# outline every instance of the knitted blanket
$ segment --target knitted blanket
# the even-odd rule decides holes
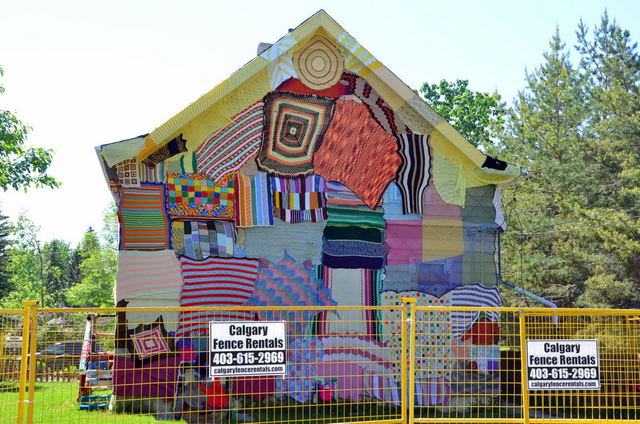
[[[209,257],[233,257],[234,242],[236,238],[235,229],[233,223],[221,221],[174,221],[172,225],[172,243],[177,255],[183,255],[193,259],[203,259]]]
[[[308,262],[304,263],[297,263],[292,257],[286,255],[275,264],[271,263],[259,268],[259,274],[252,297],[247,301],[246,305],[257,306],[288,305],[286,306],[331,306],[337,304],[331,298],[329,292],[321,280],[315,277],[312,264]],[[257,311],[260,318],[267,321],[278,320],[288,321],[288,336],[302,335],[312,323],[312,317],[319,312],[315,310],[273,311]]]
[[[424,136],[420,134],[404,134],[396,136],[398,144],[398,152],[402,160],[397,172],[396,181],[402,193],[403,201],[403,213],[422,213],[423,199],[423,194],[429,182],[430,178],[431,159],[428,141],[430,136]]]
[[[236,191],[236,207],[235,224],[239,227],[266,226],[270,226],[274,225],[273,212],[269,180],[266,173],[259,172],[258,174],[253,176],[243,175],[237,175],[235,183]]]
[[[171,157],[181,153],[187,151],[186,142],[185,138],[184,140],[181,134],[161,147],[153,153],[148,156],[144,161],[146,163],[153,166]]]
[[[264,258],[276,264],[286,252],[297,261],[311,260],[315,264],[321,263],[322,235],[325,221],[318,223],[305,222],[293,224],[286,223],[280,220],[276,220],[275,225],[271,227],[255,227],[243,229],[247,257]]]
[[[184,174],[168,173],[167,178],[167,200],[168,210],[173,219],[223,219],[232,220],[234,216],[234,207],[235,189],[233,180],[226,180],[215,183],[202,174]]]
[[[120,250],[118,258],[118,273],[115,288],[116,303],[122,299],[130,299],[143,296],[163,298],[178,297],[182,286],[182,277],[180,269],[180,264],[172,250],[148,251],[130,251]]]
[[[368,83],[365,79],[353,73],[345,72],[342,76],[340,82],[345,88],[347,94],[354,94],[365,104],[369,111],[372,118],[376,120],[385,131],[392,135],[399,134],[410,134],[411,130],[406,126],[393,110],[378,94]]]
[[[119,205],[118,214],[120,225],[120,250],[160,250],[169,248],[169,221],[165,209],[165,198],[163,185],[144,184],[139,187],[120,187],[120,194],[121,200]]]
[[[325,196],[326,182],[322,177],[315,175],[304,176],[288,178],[275,176],[269,176],[270,184],[273,191],[273,211],[275,216],[288,223],[299,223],[305,221],[318,222],[327,219],[326,202]]]
[[[382,269],[386,262],[386,252],[384,243],[386,223],[383,216],[384,212],[381,207],[374,210],[369,209],[356,195],[345,186],[339,183],[331,181],[327,183],[327,202],[328,220],[323,234],[322,263],[330,268],[353,268]]]
[[[314,154],[320,146],[325,132],[333,115],[334,99],[312,95],[303,95],[285,92],[274,91],[264,96],[264,110],[265,120],[262,145],[256,160],[262,170],[279,175],[304,175],[313,172],[313,161]]]
[[[258,274],[258,260],[254,259],[220,258],[211,258],[200,261],[182,257],[180,259],[184,282],[180,298],[180,306],[185,307],[193,307],[194,311],[185,311],[180,314],[180,323],[175,337],[181,337],[193,331],[201,331],[208,334],[208,322],[212,320],[243,320],[252,318],[252,314],[248,311],[228,311],[223,310],[197,311],[198,307],[229,307],[242,305],[251,297]]]
[[[386,187],[394,178],[401,161],[400,157],[397,152],[397,144],[394,137],[387,133],[371,117],[366,106],[360,103],[351,101],[337,100],[334,116],[324,137],[322,145],[314,155],[313,162],[315,173],[322,176],[328,181],[337,181],[345,185],[360,197],[364,203],[373,209],[378,205]]]
[[[207,175],[214,181],[219,181],[242,168],[245,164],[256,156],[262,139],[264,117],[263,112],[263,102],[259,101],[231,118],[234,123],[214,133],[201,145],[195,150],[199,171]]]

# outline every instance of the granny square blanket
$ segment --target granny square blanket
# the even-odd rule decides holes
[[[265,121],[262,145],[256,160],[261,169],[270,173],[281,175],[304,175],[313,172],[313,165],[312,161],[314,153],[321,145],[322,138],[332,118],[335,99],[312,95],[306,95],[275,91],[268,94],[264,97],[264,109]]]
[[[219,219],[234,220],[234,204],[235,190],[233,180],[226,180],[216,183],[202,174],[186,174],[168,173],[167,178],[167,208],[172,218],[177,220],[186,219]]]

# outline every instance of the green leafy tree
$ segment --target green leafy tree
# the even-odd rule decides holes
[[[442,80],[437,84],[424,83],[419,91],[429,105],[448,121],[469,141],[476,146],[481,146],[485,148],[491,148],[505,121],[505,106],[497,92],[492,94],[472,91],[468,88],[468,80],[458,80],[454,82]]]
[[[8,270],[9,258],[8,250],[11,244],[9,237],[11,233],[11,227],[8,216],[3,215],[0,211],[0,299],[6,295],[11,289],[11,285],[9,279],[10,275]]]
[[[638,57],[627,33],[609,21],[605,14],[592,39],[581,23],[578,32],[580,63],[577,67],[570,62],[568,52],[557,31],[552,38],[542,64],[526,77],[526,87],[518,96],[510,111],[505,133],[499,145],[504,158],[529,170],[525,179],[504,191],[503,202],[511,228],[503,245],[505,276],[524,287],[553,300],[561,306],[593,306],[626,307],[640,304],[640,290],[638,270],[640,255],[640,234],[637,217],[637,198],[640,134],[638,85]]]
[[[88,229],[76,250],[77,256],[82,259],[79,265],[80,277],[80,282],[67,290],[66,297],[69,304],[73,306],[96,307],[114,307],[114,299],[113,295],[117,272],[117,220],[113,206],[104,211],[104,224],[102,241],[92,227]]]
[[[43,187],[56,187],[60,184],[52,177],[46,174],[52,160],[52,151],[48,149],[31,147],[25,145],[30,128],[17,118],[10,110],[0,110],[0,187],[5,191],[10,188],[17,190],[26,189],[30,186]],[[0,84],[0,95],[4,94],[4,87]],[[3,68],[0,66],[0,76],[3,76]]]

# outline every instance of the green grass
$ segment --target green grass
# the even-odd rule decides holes
[[[38,423],[92,423],[96,424],[109,423],[123,423],[132,424],[153,423],[158,422],[151,416],[147,416],[120,414],[116,414],[109,411],[80,411],[78,402],[76,400],[78,389],[78,384],[74,382],[63,382],[61,383],[37,383],[35,392],[33,422]],[[16,423],[17,415],[17,405],[19,393],[14,386],[5,386],[0,388],[0,424]]]

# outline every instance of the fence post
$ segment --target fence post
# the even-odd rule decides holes
[[[27,424],[32,424],[33,420],[34,404],[35,393],[36,389],[35,386],[37,370],[36,366],[37,362],[36,352],[37,354],[37,331],[38,325],[37,321],[38,317],[38,309],[37,304],[30,308],[31,315],[30,336],[29,374],[28,396],[27,411]]]
[[[18,405],[17,420],[17,424],[24,424],[24,406],[26,402],[27,383],[29,364],[29,360],[31,333],[31,318],[32,316],[31,309],[38,303],[34,301],[23,301],[24,310],[23,315],[22,343],[21,350],[20,375]]]
[[[519,327],[520,345],[521,353],[520,351],[521,365],[521,396],[523,419],[524,424],[529,424],[530,420],[530,414],[529,395],[527,381],[527,373],[526,342],[526,317],[523,310],[519,312]]]
[[[416,298],[403,298],[401,301],[409,306],[410,317],[407,316],[407,307],[402,308],[401,343],[401,360],[402,366],[401,373],[402,383],[401,387],[402,397],[402,402],[407,406],[402,408],[402,418],[403,422],[410,424],[414,423],[415,391],[415,360],[416,312],[415,308],[416,304]],[[409,377],[407,382],[407,360],[409,365]],[[407,326],[409,326],[409,335],[407,338]],[[407,358],[407,346],[409,350],[408,360]]]

